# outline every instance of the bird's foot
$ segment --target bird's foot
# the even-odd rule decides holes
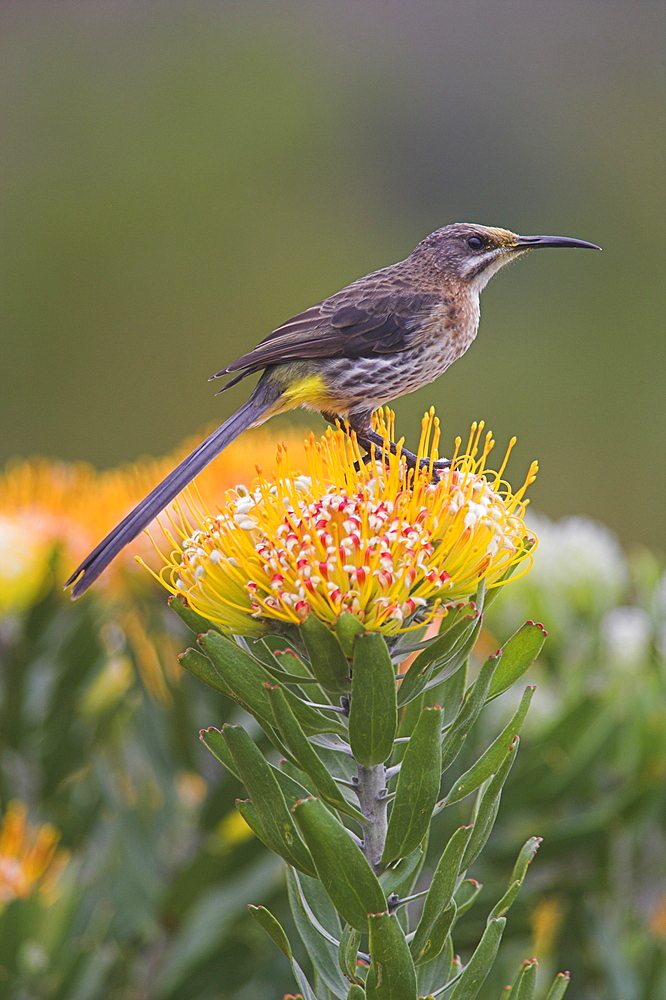
[[[403,449],[400,454],[410,469],[414,469],[418,466],[420,469],[431,470],[431,481],[436,484],[439,480],[439,473],[451,467],[451,460],[447,459],[440,459],[433,462],[429,459],[425,458],[420,458],[412,452]]]
[[[419,469],[432,469],[432,481],[437,482],[439,478],[438,474],[451,467],[451,459],[440,459],[433,462],[427,458],[420,458],[414,453],[402,448],[399,456],[404,459],[408,468],[415,469],[418,465]],[[362,435],[357,434],[357,441],[368,453],[362,460],[367,465],[372,459],[372,449],[374,445],[375,451],[387,447],[393,455],[397,454],[397,446],[394,442],[388,441],[375,432],[369,431]]]
[[[419,458],[413,453],[403,449],[400,454],[406,461],[409,468],[415,468],[418,463],[420,469],[428,469],[432,467],[433,473],[444,471],[452,466],[451,460],[447,459],[441,459],[431,462],[431,460],[426,458]]]

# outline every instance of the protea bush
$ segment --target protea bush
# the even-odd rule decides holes
[[[462,774],[455,763],[484,706],[507,691],[527,670],[544,644],[543,626],[527,621],[470,676],[469,663],[483,626],[484,611],[501,589],[528,569],[538,539],[524,522],[525,492],[537,472],[535,463],[516,492],[503,479],[508,453],[496,473],[486,468],[494,441],[475,424],[465,448],[457,441],[450,468],[436,472],[438,426],[432,412],[425,416],[415,470],[388,447],[393,435],[393,414],[384,411],[376,423],[386,442],[365,460],[352,437],[339,428],[308,444],[306,473],[293,472],[283,449],[274,481],[260,476],[249,488],[231,490],[213,513],[193,494],[171,518],[160,578],[172,593],[171,606],[199,638],[179,659],[193,675],[236,701],[264,730],[263,753],[248,726],[230,724],[201,731],[201,741],[248,792],[236,807],[257,838],[284,861],[293,920],[313,967],[304,972],[281,923],[261,904],[249,910],[290,962],[300,994],[307,1000],[413,1000],[430,997],[470,1000],[478,995],[493,964],[509,912],[541,840],[527,839],[504,886],[499,886],[477,946],[463,964],[455,948],[456,922],[480,894],[473,867],[495,824],[503,787],[518,752],[519,734],[535,688],[528,685],[512,718]],[[503,995],[520,1000],[535,997],[537,961],[525,959]],[[467,820],[440,843],[430,843],[433,819],[451,808],[467,808]],[[561,972],[550,987],[549,1000],[564,996],[569,974]]]

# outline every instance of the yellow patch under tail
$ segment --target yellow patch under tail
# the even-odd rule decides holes
[[[272,374],[272,380],[276,380],[282,389],[282,394],[269,415],[274,415],[301,406],[318,411],[329,411],[338,412],[336,401],[332,398],[324,378],[321,374],[312,371],[304,372],[302,364],[297,363],[293,365],[282,365],[279,370]]]
[[[328,398],[325,382],[321,375],[314,374],[299,378],[286,388],[284,392],[284,398],[290,400],[294,405],[298,405],[322,401]]]

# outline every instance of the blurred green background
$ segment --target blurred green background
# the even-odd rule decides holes
[[[661,70],[663,23],[659,5],[639,2],[441,2],[230,3],[22,2],[1,8],[3,357],[0,402],[0,459],[39,452],[109,465],[147,453],[161,454],[200,426],[225,417],[246,397],[247,382],[217,401],[205,379],[288,317],[362,274],[405,256],[424,235],[449,221],[476,221],[529,233],[564,234],[600,243],[604,254],[552,253],[524,259],[485,291],[480,337],[467,355],[439,383],[397,403],[401,427],[412,441],[424,407],[436,403],[449,441],[474,419],[485,418],[501,440],[518,433],[515,476],[536,456],[543,468],[532,495],[535,506],[553,516],[580,511],[603,519],[625,539],[663,546],[664,444],[663,240]]]

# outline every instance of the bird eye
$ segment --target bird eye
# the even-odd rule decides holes
[[[478,236],[472,236],[468,238],[467,243],[468,247],[472,250],[481,250],[484,246],[484,242],[482,238]]]

